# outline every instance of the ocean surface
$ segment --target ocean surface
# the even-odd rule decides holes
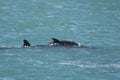
[[[120,80],[120,0],[0,0],[0,80]],[[62,40],[66,40],[75,41],[89,47],[85,48],[81,48],[59,47],[48,47],[26,48],[19,48],[23,46],[23,39],[27,39],[32,45],[45,45],[52,41],[51,39],[52,37]]]

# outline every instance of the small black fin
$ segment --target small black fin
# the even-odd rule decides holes
[[[30,43],[26,40],[23,40],[24,44],[23,43],[23,47],[30,47]]]
[[[59,43],[60,45],[64,45],[61,41],[55,38],[52,38],[53,42],[55,43]]]

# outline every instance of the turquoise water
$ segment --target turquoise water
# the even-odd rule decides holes
[[[63,47],[45,48],[40,47],[36,48],[6,49],[0,49],[0,80],[120,80],[120,21],[120,0],[99,0],[101,1],[95,0],[0,0],[0,47],[21,47],[23,44],[22,40],[27,39],[33,45],[42,44],[46,44],[50,42],[52,37],[54,37],[63,40],[77,41],[84,45],[88,46],[90,48],[67,48]]]

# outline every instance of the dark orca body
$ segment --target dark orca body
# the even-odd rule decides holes
[[[75,42],[69,41],[60,40],[53,38],[52,39],[53,41],[48,44],[51,46],[71,46],[69,47],[74,46],[79,46],[81,45]]]
[[[0,47],[0,50],[9,49],[17,49],[30,48],[42,48],[46,47],[44,48],[53,47],[61,47],[59,46],[69,47],[82,48],[86,48],[86,46],[81,45],[78,43],[71,41],[57,40],[59,39],[52,38],[53,41],[51,42],[46,45],[39,45],[31,46],[31,45],[27,40],[23,40],[23,46],[21,47]]]
[[[42,45],[30,46],[30,44],[27,40],[23,40],[24,44],[23,47],[58,47],[62,46],[67,47],[87,47],[82,45],[81,45],[78,43],[71,41],[57,40],[59,39],[52,38],[53,41],[49,43],[46,45]]]

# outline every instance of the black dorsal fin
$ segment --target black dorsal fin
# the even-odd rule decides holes
[[[58,43],[60,43],[60,40],[56,39],[57,38],[52,38],[53,42]]]
[[[52,38],[53,42],[55,43],[59,43],[60,45],[64,45],[61,41],[55,38]]]
[[[23,47],[30,47],[30,43],[26,40],[24,38],[23,43],[24,41]]]

